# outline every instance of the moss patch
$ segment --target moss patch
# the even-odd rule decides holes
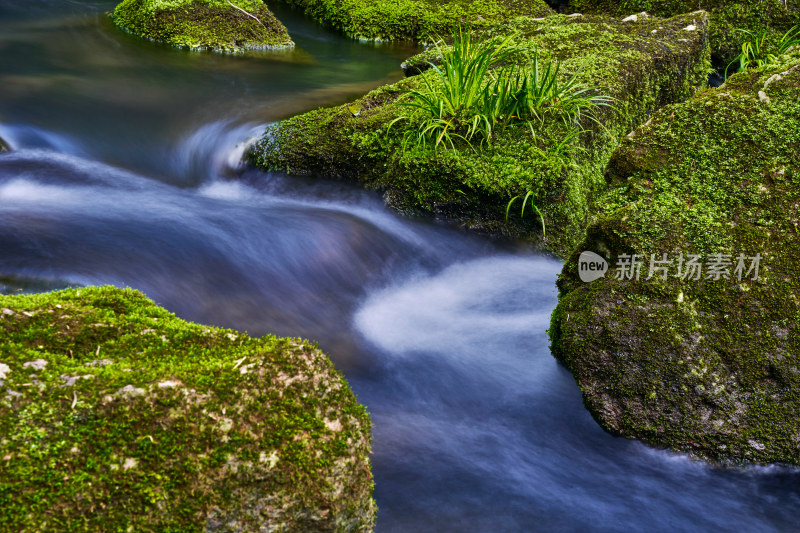
[[[237,52],[290,47],[294,45],[285,27],[274,16],[264,3],[257,0],[159,0],[123,0],[110,15],[116,25],[131,33],[150,40],[193,50],[211,50],[225,52]]]
[[[329,360],[309,342],[268,336],[256,340],[242,333],[187,323],[155,305],[137,291],[102,287],[23,296],[0,296],[0,480],[0,523],[9,531],[299,531],[371,531],[375,516],[369,460],[370,426],[368,415]]]
[[[319,109],[276,124],[251,151],[248,157],[263,169],[324,176],[357,182],[369,188],[381,190],[388,204],[404,212],[421,212],[455,220],[472,229],[530,239],[557,253],[564,254],[580,239],[587,220],[589,198],[605,188],[603,170],[619,139],[667,103],[683,100],[705,83],[708,61],[705,33],[705,13],[699,12],[667,20],[651,19],[628,23],[601,17],[570,17],[558,15],[539,20],[523,16],[492,30],[499,33],[518,32],[519,62],[529,68],[532,51],[538,48],[540,56],[562,60],[560,74],[565,78],[576,72],[584,83],[616,98],[615,109],[605,108],[599,117],[602,127],[586,120],[586,131],[572,145],[567,157],[559,157],[554,147],[566,137],[568,130],[562,123],[551,123],[538,130],[535,142],[526,126],[506,129],[489,148],[475,151],[464,146],[454,152],[403,144],[404,132],[417,127],[412,112],[397,103],[406,96],[401,90],[423,85],[418,76],[378,89],[354,103],[335,108]],[[536,203],[544,215],[548,239],[541,243],[542,229],[537,218],[515,214],[507,224],[504,210],[510,198],[533,190]],[[403,116],[409,118],[388,128],[393,119]]]
[[[475,27],[486,27],[514,16],[524,15],[540,17],[552,14],[553,10],[542,0],[319,0],[283,0],[289,4],[300,7],[312,18],[349,36],[367,40],[430,40],[450,33],[452,27],[461,24],[470,24]]]
[[[724,66],[734,58],[741,50],[741,45],[747,36],[735,30],[742,29],[754,32],[763,29],[770,29],[776,34],[781,34],[795,24],[800,23],[800,7],[789,2],[788,9],[782,0],[656,0],[570,0],[569,7],[573,12],[611,14],[618,16],[626,16],[644,11],[656,16],[667,17],[700,9],[710,12],[709,36],[713,53],[720,64]]]
[[[599,202],[599,215],[568,262],[559,282],[560,298],[551,326],[552,350],[573,371],[587,406],[602,425],[615,433],[716,460],[800,463],[800,278],[796,272],[800,258],[800,54],[795,54],[780,65],[735,75],[720,89],[703,92],[685,103],[666,107],[622,143],[608,167],[611,190]],[[640,281],[607,277],[587,284],[578,280],[577,255],[584,250],[599,252],[614,266],[620,254],[641,254],[644,264]],[[703,269],[698,280],[677,278],[680,253],[700,255]],[[664,280],[659,270],[647,281],[651,257],[661,261],[664,253],[674,262]],[[709,264],[727,262],[727,277],[716,278]],[[761,254],[759,278],[750,271],[757,254]],[[742,254],[745,272],[736,272]]]

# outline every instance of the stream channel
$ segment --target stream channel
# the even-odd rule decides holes
[[[244,57],[182,51],[141,41],[114,28],[106,16],[115,2],[72,0],[0,0],[0,134],[15,150],[0,156],[0,282],[39,291],[74,284],[111,284],[136,288],[183,319],[261,334],[271,333],[315,339],[345,375],[373,418],[375,495],[379,508],[377,532],[713,532],[800,531],[800,484],[797,471],[776,467],[719,469],[605,433],[586,411],[571,375],[550,355],[546,330],[556,301],[555,282],[561,263],[516,244],[496,242],[428,221],[403,218],[384,208],[379,195],[322,180],[262,173],[238,164],[245,144],[270,123],[322,105],[337,105],[402,76],[399,65],[412,49],[362,44],[333,34],[286,8],[274,9],[298,45],[295,51]]]

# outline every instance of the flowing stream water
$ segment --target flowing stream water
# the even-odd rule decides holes
[[[400,77],[399,64],[411,49],[361,44],[332,34],[287,9],[275,9],[298,45],[295,51],[244,57],[191,53],[143,42],[115,29],[105,16],[115,2],[72,0],[0,0],[0,134],[15,150],[0,157],[0,282],[42,289],[75,284],[111,284],[134,287],[185,319],[262,334],[271,333],[316,339],[343,372],[375,421],[373,466],[379,510],[378,532],[800,531],[800,485],[797,471],[778,467],[719,469],[605,433],[584,409],[573,377],[550,356],[546,331],[556,300],[555,280],[561,264],[516,245],[498,243],[428,222],[402,218],[385,209],[378,196],[335,183],[263,173],[238,165],[244,144],[271,122],[317,106],[337,104]]]

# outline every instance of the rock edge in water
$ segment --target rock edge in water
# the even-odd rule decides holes
[[[383,0],[283,0],[289,4],[302,9],[306,14],[319,22],[353,38],[369,41],[433,41],[443,36],[448,36],[454,27],[467,24],[474,28],[487,27],[517,16],[543,17],[554,13],[544,0],[394,0],[390,2]]]
[[[406,133],[412,135],[417,125],[409,108],[396,104],[409,96],[402,90],[424,88],[422,77],[432,75],[431,71],[376,90],[352,104],[312,111],[278,123],[252,148],[248,156],[259,168],[345,180],[382,191],[388,204],[402,211],[432,215],[457,222],[473,230],[526,238],[563,257],[580,239],[586,225],[592,196],[604,190],[603,170],[620,139],[665,104],[683,100],[706,83],[709,65],[707,41],[707,16],[703,11],[666,19],[646,18],[632,23],[606,17],[574,17],[558,15],[543,18],[518,17],[493,29],[496,33],[516,35],[514,44],[520,48],[520,63],[530,68],[532,51],[537,50],[541,56],[560,60],[562,80],[577,72],[581,81],[617,99],[613,108],[603,108],[598,117],[603,126],[585,119],[584,130],[564,158],[555,148],[572,131],[560,122],[552,121],[536,132],[536,142],[526,126],[511,128],[496,136],[490,149],[474,150],[468,147],[437,151],[404,141]],[[547,240],[542,240],[543,229],[537,216],[520,217],[519,203],[508,221],[505,208],[512,196],[524,197],[531,190],[545,221]],[[397,117],[408,118],[390,126]]]
[[[735,75],[721,88],[700,93],[684,103],[668,106],[625,139],[607,168],[610,190],[598,203],[600,211],[583,241],[568,260],[559,281],[560,299],[550,328],[554,353],[570,368],[583,393],[585,403],[598,421],[611,432],[720,462],[800,463],[800,275],[800,244],[797,238],[800,194],[800,54],[794,53],[779,64]],[[581,282],[578,264],[582,251],[593,251],[609,262],[610,271],[597,281]],[[642,264],[639,280],[629,267],[637,254]],[[692,255],[702,270],[688,266]]]
[[[95,287],[0,298],[0,517],[5,530],[116,531],[302,531],[372,531],[376,510],[369,461],[371,439],[369,417],[329,359],[308,341],[267,336],[258,339],[236,332],[181,321],[134,290],[109,287]]]
[[[130,33],[149,40],[191,50],[211,50],[220,52],[239,53],[251,50],[262,50],[292,48],[294,44],[284,26],[260,0],[124,0],[111,12],[111,17],[116,25]]]

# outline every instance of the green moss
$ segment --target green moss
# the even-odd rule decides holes
[[[7,531],[255,531],[268,527],[283,531],[371,531],[375,515],[368,456],[370,446],[369,417],[328,359],[308,341],[267,336],[256,340],[240,333],[188,323],[160,308],[136,291],[102,287],[20,296],[0,296],[0,492],[0,522]]]
[[[712,459],[800,463],[800,321],[798,265],[800,258],[798,235],[800,191],[800,54],[795,54],[780,65],[737,75],[719,89],[702,92],[685,103],[666,107],[622,143],[608,165],[609,192],[597,201],[598,216],[566,265],[559,283],[560,299],[551,326],[552,351],[568,365],[582,389],[586,405],[604,426],[616,433]],[[681,253],[702,255],[705,266],[715,253],[730,255],[729,279],[712,279],[705,271],[699,280],[676,279],[677,263],[667,279],[645,280],[652,253],[659,259],[664,252],[675,262]],[[578,280],[577,255],[585,249],[600,252],[614,264],[621,253],[642,254],[646,263],[641,281],[606,278],[587,284]],[[735,275],[738,255],[761,256],[759,277]]]
[[[307,14],[318,21],[352,37],[368,40],[430,40],[450,33],[453,27],[467,23],[475,27],[486,27],[514,16],[525,15],[539,17],[552,14],[553,10],[542,0],[396,0],[389,2],[378,0],[283,0],[287,3],[303,8]]]
[[[131,33],[150,40],[193,50],[211,50],[229,52],[239,52],[256,49],[285,48],[295,46],[286,29],[263,3],[257,0],[237,0],[230,2],[226,0],[123,0],[110,15],[116,25]]]
[[[516,33],[520,64],[529,66],[533,50],[539,50],[541,56],[560,60],[563,78],[576,73],[585,84],[615,98],[615,109],[604,108],[598,117],[603,127],[586,120],[583,133],[566,156],[559,156],[553,148],[570,132],[562,123],[551,123],[537,129],[535,141],[526,126],[504,130],[491,147],[475,151],[463,146],[457,151],[436,151],[404,143],[404,133],[416,127],[413,114],[407,108],[397,105],[405,89],[423,86],[418,76],[378,89],[353,104],[313,111],[279,123],[255,146],[248,157],[262,168],[298,174],[313,174],[361,183],[366,187],[381,190],[388,204],[404,212],[422,212],[454,220],[475,230],[527,238],[538,242],[545,248],[564,255],[581,237],[587,219],[589,198],[605,188],[603,172],[611,153],[621,138],[663,105],[686,98],[705,82],[708,63],[703,14],[625,24],[603,18],[554,16],[541,20],[522,17],[493,29],[497,33]],[[548,240],[541,243],[542,229],[535,217],[505,219],[505,207],[510,198],[533,190],[536,203],[544,214]],[[408,117],[390,128],[389,124],[397,117]],[[684,29],[695,24],[696,30]]]
[[[626,16],[644,11],[654,16],[667,17],[702,9],[710,12],[709,36],[713,53],[721,64],[726,66],[739,52],[746,35],[735,30],[742,29],[754,32],[763,29],[770,29],[777,33],[783,33],[792,25],[800,23],[800,9],[795,5],[789,5],[788,10],[783,0],[699,0],[570,0],[568,7],[576,12],[610,14],[617,16]]]

